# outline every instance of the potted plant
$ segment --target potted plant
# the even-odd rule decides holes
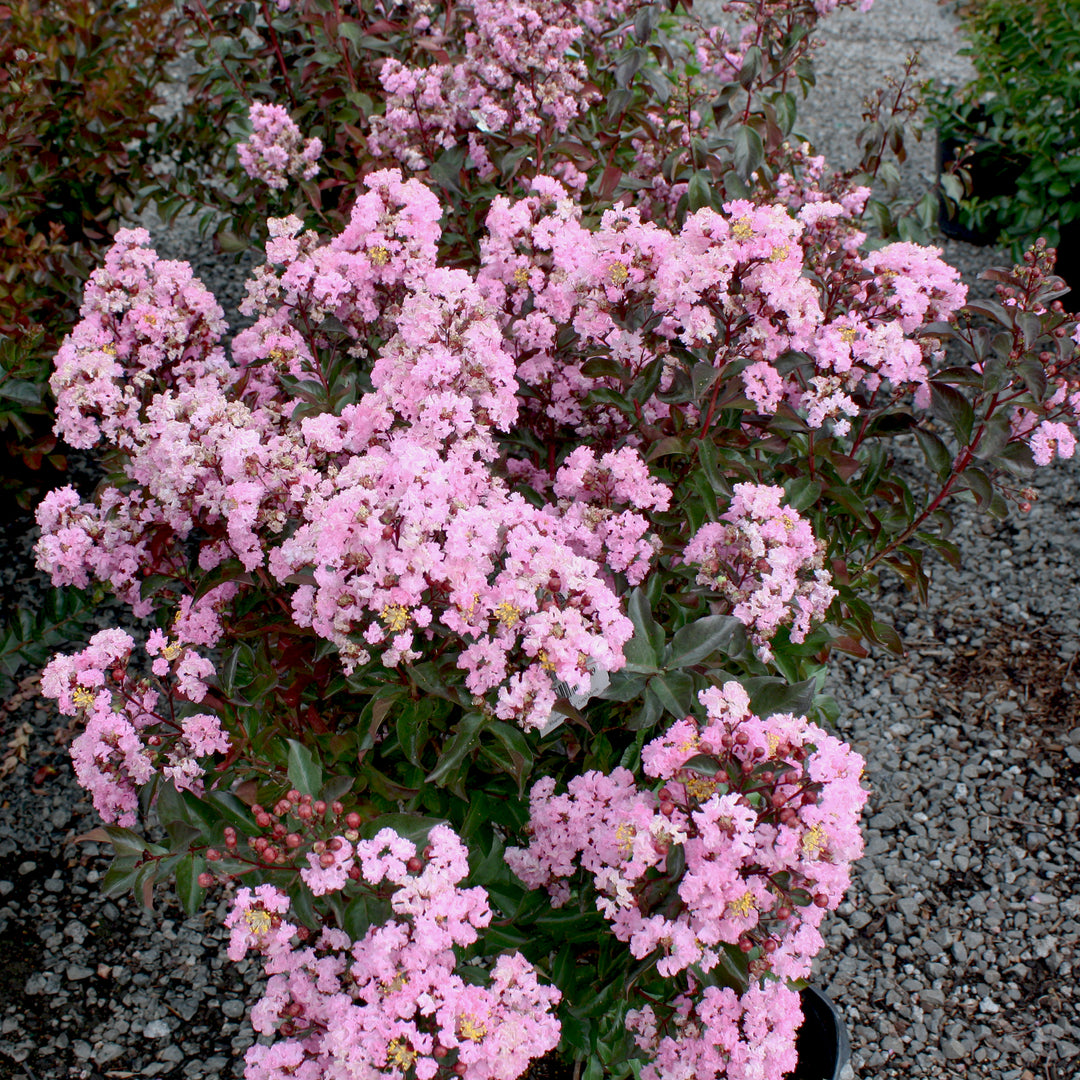
[[[1069,242],[1080,213],[1080,32],[1074,0],[990,0],[963,10],[963,30],[970,44],[961,53],[971,58],[977,76],[963,87],[930,85],[928,103],[939,133],[939,162],[945,168],[955,161],[967,188],[954,219],[944,216],[943,227],[946,234],[977,243],[1003,242],[1014,246],[1014,255],[1040,235],[1059,248],[1059,274],[1076,280],[1073,265],[1060,257],[1075,245]]]

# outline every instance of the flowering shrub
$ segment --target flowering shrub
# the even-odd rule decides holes
[[[271,979],[251,1018],[265,1040],[247,1054],[248,1077],[512,1077],[555,1044],[590,1075],[778,1077],[793,1064],[799,987],[859,852],[860,759],[821,726],[833,705],[817,693],[830,649],[898,643],[864,596],[882,566],[923,587],[927,546],[952,557],[945,502],[962,493],[992,513],[1030,497],[1011,477],[1073,450],[1079,407],[1076,320],[1063,313],[1045,250],[1000,279],[1001,304],[967,307],[1002,326],[996,337],[966,321],[963,289],[938,252],[904,241],[869,248],[861,220],[871,192],[854,177],[831,178],[803,150],[750,167],[743,133],[736,181],[677,180],[630,206],[583,187],[570,169],[531,170],[469,204],[484,222],[465,245],[446,238],[462,221],[453,186],[474,183],[463,162],[449,187],[390,168],[367,171],[329,238],[291,214],[269,218],[266,262],[254,271],[241,312],[253,322],[226,342],[224,312],[185,264],[158,259],[144,230],[124,230],[86,288],[80,320],[56,356],[57,433],[101,454],[109,478],[89,500],[67,487],[40,503],[37,563],[58,585],[106,587],[155,625],[143,643],[115,628],[46,666],[42,689],[83,726],[72,755],[117,851],[104,888],[144,894],[172,876],[189,910],[221,883],[240,882],[228,920],[233,960],[258,951]],[[587,122],[542,83],[501,85],[521,54],[502,50],[504,67],[468,76],[516,103],[480,133],[511,140],[518,125]],[[308,170],[302,131],[272,111],[245,153],[275,181]],[[901,433],[922,450],[930,475],[916,491],[891,467],[888,439]],[[270,29],[313,17],[300,5],[261,15]],[[458,78],[450,54],[436,59],[441,94]],[[564,44],[580,32],[553,18],[542,25]],[[807,12],[786,4],[759,6],[774,21]],[[149,817],[165,829],[154,843],[136,830]],[[526,5],[505,11],[541,34]],[[602,39],[624,62],[619,27]],[[491,22],[489,43],[519,40]]]

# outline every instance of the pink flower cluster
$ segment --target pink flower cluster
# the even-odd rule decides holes
[[[165,714],[160,709],[160,693],[144,681],[133,680],[126,671],[135,642],[122,630],[107,629],[94,635],[82,653],[55,656],[41,675],[42,695],[57,701],[61,714],[83,717],[84,729],[73,741],[71,753],[78,782],[91,794],[96,809],[106,822],[135,825],[139,789],[158,773],[171,780],[178,789],[202,791],[203,758],[229,750],[229,740],[216,716],[204,713],[181,716],[171,709]],[[156,658],[152,668],[172,698],[198,703],[207,695],[205,680],[213,674],[213,664],[155,630],[146,651]]]
[[[229,957],[239,961],[251,950],[261,952],[269,979],[264,995],[252,1010],[252,1024],[261,1034],[283,1036],[270,1044],[253,1046],[246,1055],[247,1080],[351,1080],[357,1076],[428,1079],[448,1072],[474,1080],[511,1080],[525,1071],[529,1061],[556,1046],[561,1026],[551,1011],[561,998],[558,989],[540,984],[535,969],[518,953],[499,955],[490,966],[487,984],[467,983],[455,973],[456,949],[472,946],[492,917],[484,889],[459,887],[468,872],[467,850],[449,827],[440,824],[432,829],[423,852],[391,829],[383,829],[370,841],[340,838],[336,863],[307,875],[316,892],[337,891],[354,883],[371,896],[389,897],[391,914],[355,942],[341,929],[324,928],[312,944],[310,934],[287,921],[289,898],[271,885],[240,889],[226,923],[231,930]]]
[[[934,346],[908,337],[922,322],[948,317],[965,298],[955,271],[940,260],[938,252],[905,244],[891,244],[861,261],[857,248],[866,237],[852,225],[869,192],[862,188],[833,201],[808,201],[794,218],[784,207],[741,200],[727,204],[723,215],[706,208],[688,216],[678,234],[644,221],[636,208],[606,211],[597,229],[582,226],[579,209],[559,183],[541,176],[532,181],[533,194],[516,202],[497,197],[489,213],[477,285],[499,310],[518,359],[518,373],[535,394],[524,406],[538,413],[534,426],[570,425],[596,438],[611,437],[622,425],[610,408],[582,401],[597,386],[618,387],[618,382],[584,375],[584,357],[598,353],[624,366],[629,379],[637,378],[679,344],[721,371],[741,374],[747,396],[767,415],[786,402],[816,428],[832,417],[837,434],[845,433],[859,409],[854,395],[888,385],[893,393],[928,392],[929,364]],[[796,351],[812,361],[813,370],[781,375],[775,361]],[[644,418],[665,417],[667,408],[655,400],[641,403]],[[570,345],[560,345],[560,329],[570,325],[576,336]],[[833,285],[839,272],[847,291]]]
[[[249,116],[253,131],[250,141],[237,145],[237,154],[241,165],[249,176],[265,183],[272,189],[282,190],[286,188],[289,177],[311,180],[318,172],[318,159],[323,151],[323,145],[319,137],[303,140],[300,130],[284,108],[278,105],[255,102],[250,107]]]
[[[784,491],[780,487],[743,483],[735,485],[732,500],[720,522],[704,524],[684,547],[683,562],[699,567],[696,582],[720,593],[732,614],[748,628],[762,660],[771,660],[772,652],[768,644],[781,626],[789,624],[791,640],[802,643],[813,624],[823,619],[837,592],[830,586],[830,575],[823,567],[824,545],[815,539],[808,523],[795,510],[783,505]]]
[[[537,0],[472,0],[455,9],[452,22],[445,27],[451,50],[459,49],[461,58],[414,68],[394,58],[385,60],[378,74],[386,97],[385,115],[373,117],[368,145],[371,154],[392,156],[411,169],[426,168],[442,150],[467,141],[472,161],[482,179],[494,176],[485,135],[534,135],[546,126],[561,134],[598,99],[582,57],[586,40],[591,48],[604,47],[591,33],[614,25],[628,5],[622,0],[605,6],[600,20],[598,4],[576,5]]]
[[[490,698],[495,714],[533,728],[546,722],[556,699],[556,680],[576,691],[587,688],[595,670],[616,670],[632,630],[604,573],[624,571],[639,581],[653,552],[645,518],[631,510],[615,513],[611,502],[666,506],[668,495],[631,452],[611,460],[626,476],[590,514],[579,505],[537,509],[492,474],[496,430],[507,430],[517,418],[516,368],[486,299],[467,273],[434,266],[438,203],[424,186],[387,171],[370,176],[344,233],[322,246],[293,219],[272,223],[268,259],[251,284],[244,311],[259,318],[233,344],[240,368],[229,366],[215,342],[219,324],[180,319],[208,295],[195,283],[173,296],[158,285],[178,277],[173,267],[140,248],[146,233],[127,232],[92,281],[80,326],[68,343],[54,385],[62,401],[57,430],[84,440],[102,434],[122,452],[128,486],[107,488],[97,504],[82,504],[71,489],[51,494],[39,508],[39,563],[59,583],[86,584],[90,574],[108,582],[140,612],[150,607],[139,594],[145,567],[184,579],[187,561],[182,545],[196,527],[202,531],[198,563],[206,572],[233,558],[248,573],[265,570],[290,597],[294,620],[338,645],[347,672],[370,659],[373,646],[388,666],[415,661],[426,643],[452,635],[469,691]],[[281,379],[321,380],[328,343],[307,329],[332,318],[354,338],[359,359],[375,334],[384,341],[370,369],[373,391],[340,410],[291,420]],[[221,614],[252,580],[238,577],[192,603],[181,601],[179,632],[188,643],[215,644],[222,630]],[[120,359],[140,355],[128,340],[146,323],[174,326],[174,363],[156,384],[148,363],[130,381]],[[122,294],[128,283],[158,296],[157,319]],[[88,386],[80,361],[115,354],[117,362]],[[89,325],[96,336],[92,353],[77,348]]]
[[[740,997],[731,988],[704,987],[698,995],[678,995],[668,1008],[649,1006],[628,1012],[626,1021],[638,1047],[649,1055],[651,1062],[640,1071],[641,1080],[762,1080],[778,1080],[792,1072],[797,1063],[796,1034],[803,1018],[799,994],[782,983],[770,982],[763,985],[752,984]]]
[[[807,977],[812,957],[823,944],[818,927],[826,909],[835,908],[849,884],[850,865],[863,851],[857,820],[867,795],[860,785],[862,760],[843,743],[800,716],[778,714],[764,719],[751,713],[747,692],[734,681],[701,692],[707,722],[688,717],[643,748],[644,773],[664,782],[657,793],[639,790],[630,771],[618,768],[609,776],[591,771],[571,780],[566,794],[556,796],[554,778],[543,778],[531,789],[530,846],[507,850],[507,863],[529,887],[546,886],[556,907],[571,897],[577,865],[590,875],[598,906],[636,958],[655,957],[657,974],[671,978],[694,966],[708,972],[719,963],[723,949],[734,946],[749,955],[752,983],[768,975],[781,980]],[[722,1050],[735,1036],[723,1014],[744,1007],[698,995],[696,1032],[717,1049],[706,1061],[722,1061]],[[744,1006],[776,1011],[775,1026],[786,1041],[792,1037],[791,1004],[781,983],[767,981]],[[729,1059],[727,1077],[780,1076],[782,1067],[771,1073],[739,1072]],[[708,1014],[716,1016],[717,1031],[699,1025]]]

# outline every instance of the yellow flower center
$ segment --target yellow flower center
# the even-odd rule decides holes
[[[737,241],[746,241],[754,236],[754,230],[750,220],[744,217],[739,219],[732,223],[731,232]]]
[[[715,781],[707,777],[694,776],[686,781],[685,787],[689,795],[693,798],[699,801],[703,801],[711,797],[717,791],[717,785]]]
[[[756,907],[752,893],[748,890],[740,897],[736,900],[730,901],[727,906],[729,911],[734,914],[744,918],[749,916],[751,912]]]
[[[385,246],[379,245],[369,250],[368,254],[371,262],[377,266],[382,266],[387,264],[390,259],[390,252]]]
[[[625,284],[629,276],[629,271],[626,265],[620,261],[615,261],[609,268],[608,272],[611,283],[617,287]]]
[[[555,665],[545,650],[540,650],[538,653],[538,658],[540,662],[542,670],[549,672],[555,672]]]
[[[503,625],[508,627],[512,627],[519,621],[521,612],[519,608],[510,602],[504,601],[497,605],[494,612],[499,622]]]
[[[462,1016],[459,1021],[459,1036],[474,1042],[478,1042],[486,1035],[487,1029],[483,1023],[477,1022],[468,1016]]]
[[[253,934],[260,936],[268,932],[272,925],[272,918],[270,913],[264,909],[256,908],[252,908],[245,912],[244,918],[250,929]]]
[[[513,273],[513,280],[515,284],[521,287],[527,286],[529,283],[529,272],[527,268],[520,267]]]
[[[782,261],[788,257],[789,251],[788,245],[782,245],[781,247],[775,248],[769,257],[771,262],[777,262]]]
[[[827,835],[822,826],[818,824],[813,826],[809,832],[803,837],[801,845],[805,854],[809,857],[813,857],[825,847]]]
[[[854,327],[845,327],[841,329],[840,334],[841,339],[846,343],[850,344],[856,340],[857,332]]]
[[[75,705],[80,708],[87,708],[93,705],[95,698],[94,694],[81,687],[77,687],[74,691],[72,696]]]
[[[162,657],[170,662],[178,658],[183,653],[183,648],[178,641],[175,640],[168,643],[161,651]]]
[[[621,823],[616,830],[616,839],[618,843],[620,852],[624,856],[629,857],[633,849],[633,841],[637,833],[636,827],[629,823]]]
[[[401,1038],[394,1038],[387,1046],[387,1064],[404,1070],[410,1068],[419,1055]]]
[[[407,607],[397,604],[392,604],[382,608],[381,617],[388,630],[393,633],[399,633],[407,627],[410,620]]]

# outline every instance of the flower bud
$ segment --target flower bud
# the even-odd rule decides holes
[[[268,828],[271,824],[271,819],[269,815],[264,812],[258,812],[255,817],[256,824],[261,828]]]
[[[290,803],[295,804],[299,803],[301,796],[300,792],[296,789],[291,789],[285,794]]]
[[[828,906],[829,900],[828,896],[823,893],[819,893],[814,896],[814,904],[820,908],[824,908]]]
[[[215,878],[211,873],[204,871],[197,876],[198,885],[204,889],[209,889],[214,884]]]
[[[406,864],[407,870],[411,873],[416,873],[422,870],[424,865],[423,861],[414,855],[415,856],[410,857]]]
[[[359,814],[355,812],[350,812],[346,817],[346,823],[349,829],[359,829],[362,822]]]
[[[211,862],[220,860],[222,856],[219,850],[212,848],[208,848],[205,854],[206,859]]]
[[[285,838],[286,847],[295,848],[301,845],[301,837],[295,833],[289,833]]]
[[[334,865],[336,861],[335,857],[331,852],[326,852],[319,856],[319,863],[322,868],[328,868]]]
[[[331,811],[336,816],[340,816],[344,810],[343,804],[340,801],[336,800],[331,805]]]
[[[315,813],[319,816],[324,816],[326,813],[327,805],[324,801],[320,800],[314,803],[314,807]]]

